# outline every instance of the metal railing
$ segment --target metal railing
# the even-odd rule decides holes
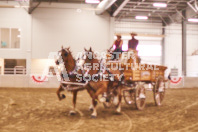
[[[13,68],[4,68],[4,74],[18,74],[16,75],[21,74],[25,75],[26,73],[26,68],[22,66],[16,66]]]

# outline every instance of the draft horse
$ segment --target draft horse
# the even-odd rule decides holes
[[[121,75],[121,71],[120,73],[119,69],[115,70],[108,69],[103,70],[101,75],[101,66],[100,62],[97,58],[93,57],[97,55],[92,51],[91,47],[89,50],[85,49],[85,62],[84,66],[88,65],[88,73],[89,77],[88,83],[85,87],[87,90],[92,99],[93,112],[91,115],[92,119],[93,118],[97,117],[97,109],[96,111],[97,102],[99,101],[101,102],[99,98],[98,100],[98,96],[109,92],[111,88],[116,88],[115,91],[115,92],[117,96],[117,104],[116,112],[119,113],[121,113],[121,101],[122,97],[121,92],[121,79],[118,77],[114,77],[113,82],[109,75],[112,74],[117,74]],[[94,66],[99,66],[99,69],[98,69]],[[107,75],[106,77],[103,75]],[[92,78],[91,80],[89,79]]]
[[[75,70],[76,66],[76,60],[73,58],[72,53],[70,50],[70,48],[63,48],[63,46],[59,52],[59,58],[55,61],[56,65],[59,65],[62,61],[64,64],[64,66],[65,70],[61,72],[61,80],[65,81],[65,76],[67,76],[67,82],[69,78],[70,83],[71,82],[77,82],[77,77],[76,77],[78,73],[79,74],[82,74],[82,70],[81,69],[75,72],[77,72],[77,74],[76,74],[70,74]],[[71,115],[75,115],[76,113],[76,105],[77,95],[78,91],[80,91],[84,89],[83,87],[81,88],[70,91],[73,93],[73,109],[68,113]],[[63,89],[66,88],[71,87],[69,88],[75,87],[75,85],[71,85],[61,84],[60,85],[56,93],[57,93],[58,99],[61,100],[65,98],[65,95],[63,94],[61,95],[60,93],[65,90]]]

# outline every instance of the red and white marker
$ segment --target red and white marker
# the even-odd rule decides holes
[[[182,78],[183,77],[171,77],[170,83],[171,82],[173,84],[179,84],[181,82]]]
[[[48,81],[48,77],[45,75],[31,75],[32,80],[36,83],[40,83],[38,84]]]

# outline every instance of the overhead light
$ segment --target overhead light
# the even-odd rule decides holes
[[[156,7],[167,7],[167,4],[165,3],[153,3],[153,6]]]
[[[92,4],[96,4],[100,3],[100,0],[85,0],[85,3]]]
[[[198,18],[189,18],[188,21],[191,22],[198,22]]]
[[[146,16],[136,16],[135,19],[147,20],[149,18]]]

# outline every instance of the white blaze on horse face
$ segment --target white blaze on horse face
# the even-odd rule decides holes
[[[58,81],[61,81],[60,71],[63,73],[67,73],[67,72],[63,63],[63,59],[62,58],[61,53],[54,52],[50,52],[48,56],[48,59],[54,59],[58,61],[59,63],[59,67],[55,66],[54,67]],[[44,74],[48,73],[49,69],[49,66],[47,66],[47,69],[46,67],[43,73]],[[64,79],[69,80],[68,75],[66,74],[62,75],[64,76]]]

